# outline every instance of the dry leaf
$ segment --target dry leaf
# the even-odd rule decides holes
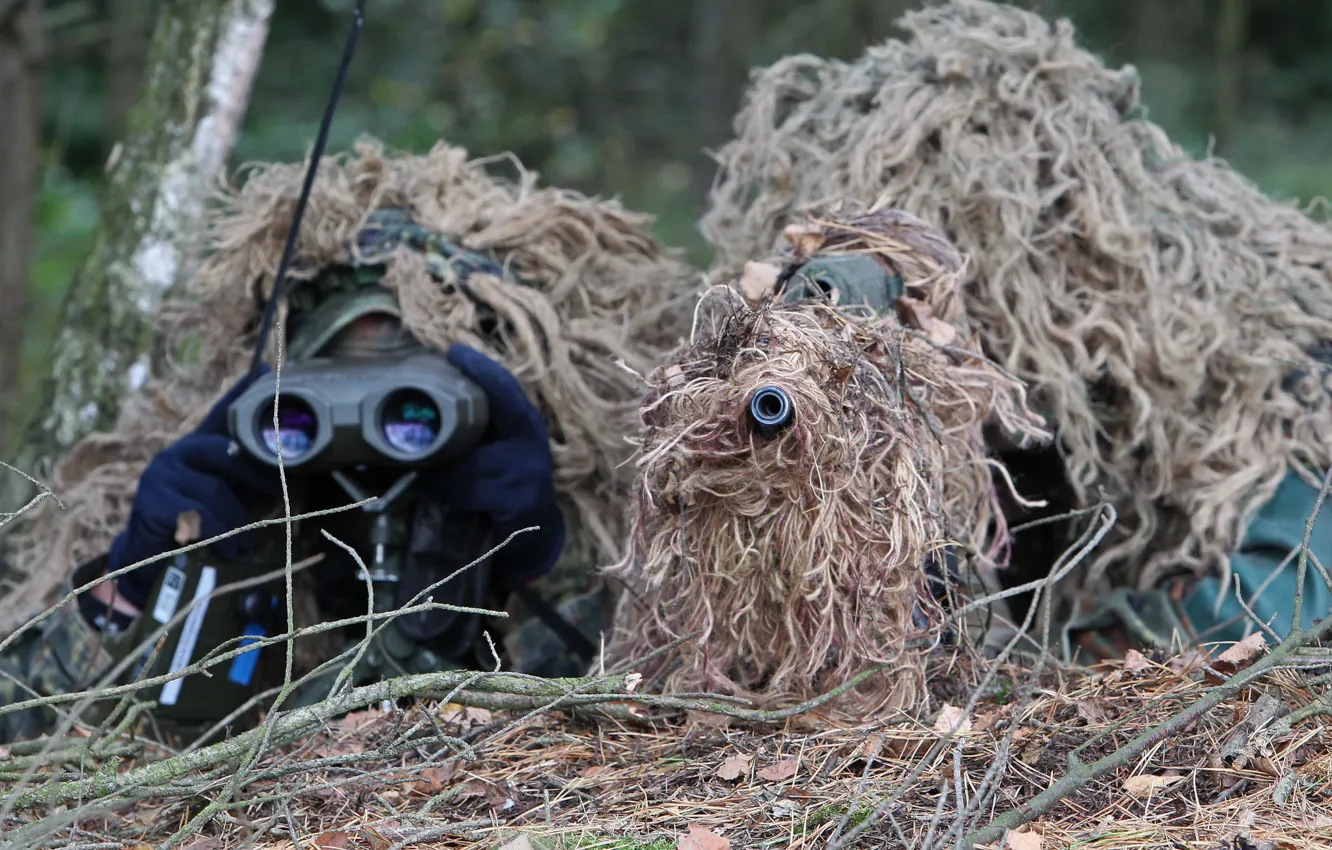
[[[419,772],[420,779],[407,785],[409,792],[424,796],[433,796],[442,792],[450,781],[456,776],[457,768],[456,763],[451,763],[444,768],[436,767],[428,767]]]
[[[686,710],[686,720],[689,725],[702,727],[719,729],[729,727],[734,719],[726,715],[710,712],[691,710]]]
[[[202,535],[201,528],[201,516],[199,512],[194,510],[188,510],[178,514],[174,540],[179,545],[185,545],[200,539]]]
[[[716,771],[716,777],[728,781],[734,781],[747,773],[753,760],[753,755],[742,753],[735,753],[726,759]]]
[[[1242,665],[1250,661],[1257,653],[1266,648],[1267,644],[1265,637],[1262,632],[1256,632],[1229,647],[1216,658],[1218,662],[1227,663],[1235,665]]]
[[[519,835],[518,837],[502,845],[498,850],[535,850],[531,840],[527,835]]]
[[[1166,788],[1181,781],[1184,776],[1149,775],[1141,774],[1130,777],[1124,784],[1124,790],[1135,796],[1145,796],[1156,791]]]
[[[757,771],[758,776],[769,781],[779,782],[792,778],[798,772],[798,759],[793,757],[781,761]]]
[[[683,385],[685,381],[682,368],[677,365],[672,365],[665,369],[663,373],[669,387],[673,388],[677,388]]]
[[[494,784],[485,780],[473,778],[467,781],[464,786],[460,796],[468,796],[483,797],[493,808],[504,809],[507,802],[507,796],[503,790]]]
[[[941,345],[950,345],[956,340],[957,330],[955,326],[935,317],[929,304],[909,296],[900,296],[895,303],[901,320],[920,329],[935,343]]]
[[[461,726],[465,732],[474,726],[484,725],[491,722],[492,716],[490,711],[486,709],[463,705],[456,703],[448,703],[441,707],[438,715],[441,721],[448,723],[455,723]]]
[[[1097,724],[1104,723],[1107,719],[1104,707],[1098,700],[1075,700],[1077,715],[1089,724]]]
[[[687,835],[680,837],[676,850],[730,850],[731,845],[729,840],[706,829],[691,824]]]
[[[1171,670],[1177,673],[1184,673],[1200,667],[1208,661],[1210,654],[1200,648],[1194,647],[1171,659],[1169,663]]]
[[[1150,669],[1151,663],[1142,653],[1135,649],[1130,649],[1126,654],[1123,663],[1123,669],[1128,672],[1135,673]]]
[[[351,712],[339,719],[337,725],[340,730],[346,732],[358,731],[373,723],[382,719],[384,715],[378,711],[371,708],[366,710]]]
[[[942,736],[951,733],[958,737],[966,737],[971,731],[972,725],[964,710],[945,703],[939,714],[934,725],[934,731]]]
[[[795,223],[787,226],[783,231],[783,236],[795,250],[797,254],[808,255],[817,251],[823,246],[825,239],[822,229],[815,225]]]
[[[759,302],[771,295],[774,291],[780,274],[780,269],[776,266],[766,263],[754,261],[747,261],[736,287],[745,299],[751,302]]]
[[[369,850],[388,850],[395,842],[384,835],[372,827],[368,827],[362,830],[362,835],[367,841],[369,845]]]
[[[349,833],[340,831],[323,832],[312,840],[313,846],[319,850],[345,850],[348,846],[348,842],[351,837]]]
[[[1041,834],[1027,830],[1019,831],[1015,830],[1009,832],[1006,840],[1007,846],[1011,850],[1041,850],[1043,840]]]

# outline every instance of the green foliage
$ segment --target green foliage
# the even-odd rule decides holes
[[[76,179],[61,163],[54,163],[45,169],[34,214],[36,235],[28,300],[28,319],[22,354],[21,393],[32,392],[49,352],[58,324],[61,305],[66,288],[90,247],[98,218],[98,208],[94,184],[86,179]]]

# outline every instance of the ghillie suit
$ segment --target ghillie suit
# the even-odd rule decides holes
[[[1228,574],[1228,556],[1292,467],[1314,485],[1332,447],[1332,409],[1316,354],[1332,333],[1332,230],[1290,205],[1274,202],[1222,161],[1193,159],[1141,114],[1137,75],[1131,67],[1113,70],[1076,44],[1073,25],[982,0],[951,0],[902,16],[910,40],[881,43],[850,64],[795,55],[757,73],[735,124],[737,136],[718,152],[721,169],[701,228],[717,250],[719,276],[775,243],[784,227],[843,199],[902,208],[941,228],[971,261],[963,280],[966,308],[987,354],[1030,385],[1033,402],[1058,434],[1063,468],[1075,505],[1114,504],[1119,524],[1087,561],[1082,587],[1092,593],[1108,584],[1153,587],[1171,571]]]
[[[513,373],[548,421],[558,493],[569,531],[564,556],[546,585],[580,594],[596,583],[595,567],[618,558],[624,533],[623,508],[630,482],[617,468],[631,452],[623,440],[632,433],[639,388],[625,366],[646,371],[682,337],[693,274],[649,234],[647,217],[570,191],[537,187],[535,175],[521,170],[516,182],[488,171],[493,164],[442,142],[423,156],[386,153],[370,139],[348,153],[321,161],[295,249],[290,297],[296,300],[329,267],[365,262],[387,263],[380,283],[396,295],[404,325],[425,344],[442,350],[460,341],[498,360]],[[19,565],[30,567],[29,593],[4,624],[11,627],[34,609],[74,565],[105,551],[124,524],[139,474],[155,453],[195,426],[217,397],[246,369],[303,178],[304,163],[252,165],[240,186],[223,186],[209,235],[210,253],[181,295],[163,305],[161,323],[170,355],[146,387],[128,397],[114,431],[91,435],[77,444],[56,468],[50,484],[67,509],[41,508],[20,539]],[[485,268],[460,269],[450,243],[489,259]],[[365,240],[366,224],[373,216],[393,238]]]
[[[645,430],[638,454],[634,536],[624,560],[608,570],[634,589],[622,595],[608,661],[635,659],[693,633],[699,636],[639,669],[669,691],[714,691],[750,698],[765,706],[789,705],[835,688],[876,663],[891,665],[830,706],[832,716],[856,717],[916,703],[924,691],[924,655],[944,635],[940,586],[926,579],[946,562],[988,568],[1005,557],[1007,534],[988,467],[981,427],[988,422],[1012,435],[1044,436],[1020,383],[968,349],[974,335],[957,290],[964,260],[938,233],[910,215],[887,210],[814,223],[787,233],[792,243],[769,263],[749,263],[739,280],[704,293],[698,305],[693,339],[668,364],[652,371],[641,414]],[[776,432],[760,408],[783,395],[790,402],[786,428]]]

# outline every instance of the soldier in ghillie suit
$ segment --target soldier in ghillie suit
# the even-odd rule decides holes
[[[442,669],[493,669],[497,654],[505,670],[549,676],[582,674],[611,615],[613,600],[595,568],[618,558],[627,485],[614,471],[626,457],[639,390],[634,378],[676,342],[693,275],[648,234],[646,217],[566,191],[536,188],[533,174],[505,182],[461,150],[441,144],[424,156],[390,155],[370,141],[321,163],[298,238],[269,359],[286,364],[384,362],[424,352],[480,389],[490,414],[476,447],[441,467],[422,471],[388,522],[371,510],[334,513],[294,523],[293,611],[297,629],[367,614],[367,590],[387,539],[401,567],[390,592],[395,606],[431,598],[470,610],[423,610],[356,658],[355,679]],[[239,188],[225,187],[211,226],[211,250],[184,295],[166,304],[160,316],[171,357],[159,376],[127,401],[115,431],[84,439],[57,467],[52,485],[66,509],[40,511],[19,539],[18,558],[33,578],[27,616],[109,573],[284,512],[284,495],[277,469],[240,450],[227,411],[255,379],[246,374],[301,181],[302,163],[256,167]],[[48,731],[59,717],[51,708],[7,710],[38,695],[75,692],[132,678],[148,669],[155,631],[204,584],[183,585],[191,565],[216,572],[216,586],[247,579],[253,586],[216,598],[196,631],[200,652],[286,632],[285,532],[281,523],[234,535],[170,561],[160,559],[95,586],[10,638],[0,655],[0,742]],[[142,694],[175,711],[161,728],[178,741],[218,723],[251,723],[265,704],[244,699],[282,682],[286,652],[281,642]],[[359,464],[354,470],[285,475],[291,514],[338,508],[362,492],[388,502],[401,473]],[[288,707],[327,695],[367,627],[358,623],[295,640],[294,677],[309,676]],[[58,595],[37,584],[61,564],[72,572]],[[85,720],[106,719],[115,699],[94,704]],[[286,419],[272,435],[289,455]],[[477,610],[508,610],[509,618],[488,617]]]
[[[633,532],[625,559],[609,571],[627,583],[606,653],[611,664],[638,660],[649,684],[677,692],[716,691],[774,709],[817,698],[872,670],[873,674],[819,710],[830,718],[849,722],[917,708],[928,694],[926,669],[941,644],[965,648],[952,589],[963,573],[993,569],[1006,560],[1009,535],[984,436],[988,425],[1017,443],[1049,437],[1027,403],[1025,386],[980,354],[959,287],[966,261],[937,229],[898,209],[849,210],[787,231],[782,249],[754,260],[699,299],[692,340],[648,376]],[[948,671],[957,686],[983,665],[956,662]],[[692,634],[695,638],[664,655],[659,650]]]
[[[997,441],[994,447],[1026,496],[1048,502],[1047,514],[1108,503],[1117,511],[1117,525],[1067,581],[1069,637],[1093,656],[1183,640],[1236,640],[1263,621],[1280,635],[1290,631],[1305,525],[1332,457],[1332,394],[1326,366],[1332,335],[1332,229],[1299,209],[1270,199],[1222,161],[1193,159],[1142,114],[1135,70],[1110,68],[1077,45],[1072,24],[983,0],[949,0],[903,16],[907,39],[874,46],[853,63],[792,56],[757,74],[736,123],[737,137],[719,151],[720,172],[702,228],[717,251],[717,274],[728,274],[775,245],[784,227],[841,199],[905,209],[940,229],[971,261],[962,285],[967,309],[987,354],[1030,386],[1033,402],[1057,437],[1048,447],[1018,451]],[[1332,564],[1332,521],[1324,519],[1314,529],[1303,585],[1303,627],[1332,611],[1326,568]],[[1043,532],[1017,534],[1008,581],[1041,575],[1073,535],[1034,545]],[[1042,514],[1010,504],[1013,522]]]

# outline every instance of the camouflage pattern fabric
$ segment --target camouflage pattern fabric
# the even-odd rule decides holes
[[[35,698],[83,691],[107,671],[124,650],[125,636],[108,634],[97,630],[88,622],[76,601],[71,599],[45,620],[25,632],[0,655],[0,720],[0,745],[49,733],[59,722],[62,712],[73,705],[32,707],[18,711],[6,711],[9,707]],[[84,724],[100,722],[111,708],[109,703],[95,703],[83,710],[78,719]],[[76,583],[84,583],[92,577],[80,570],[60,588],[61,595],[66,597]]]

